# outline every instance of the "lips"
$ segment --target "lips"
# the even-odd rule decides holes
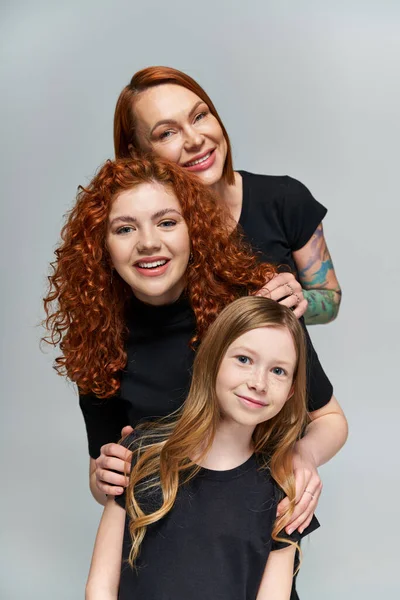
[[[215,148],[213,149],[198,155],[191,160],[181,165],[186,169],[193,172],[205,170],[211,167],[214,163],[216,156],[215,152]]]
[[[149,277],[153,277],[158,276],[163,274],[167,271],[170,261],[168,258],[155,256],[156,257],[149,257],[141,259],[135,262],[133,266],[138,273],[145,276]]]
[[[153,268],[163,266],[168,261],[165,259],[160,259],[160,260],[148,262],[144,261],[137,262],[136,264],[141,268]]]
[[[269,405],[268,404],[258,399],[257,399],[247,396],[240,395],[236,394],[239,399],[247,406],[249,406],[255,408],[264,408]]]

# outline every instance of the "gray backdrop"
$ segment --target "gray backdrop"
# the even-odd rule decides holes
[[[305,546],[305,558],[299,585],[303,600],[394,598],[399,587],[394,556],[398,548],[397,502],[399,491],[398,464],[394,444],[399,422],[398,394],[399,274],[396,261],[398,220],[400,3],[382,0],[290,1],[151,1],[9,2],[2,0],[0,37],[2,48],[0,112],[3,130],[1,142],[2,377],[1,451],[2,455],[1,599],[81,599],[101,508],[91,498],[88,487],[88,457],[84,427],[74,388],[56,375],[51,367],[52,356],[38,349],[45,277],[65,211],[72,205],[78,184],[87,182],[99,164],[112,154],[112,118],[117,95],[138,68],[163,63],[187,71],[203,85],[213,99],[230,134],[236,166],[256,172],[293,175],[303,181],[330,210],[325,222],[326,235],[344,294],[340,315],[336,323],[311,329],[313,339],[350,422],[351,438],[339,456],[321,470],[325,486],[317,513],[323,526]]]

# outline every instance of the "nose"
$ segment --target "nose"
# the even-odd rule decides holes
[[[136,248],[139,253],[144,254],[149,253],[160,250],[162,244],[160,238],[158,234],[157,228],[153,227],[148,227],[139,231],[139,236],[137,241]]]
[[[185,149],[188,150],[198,149],[203,145],[204,141],[204,137],[202,133],[197,129],[193,126],[188,126],[185,130]]]
[[[248,381],[248,385],[249,389],[256,391],[258,393],[266,393],[268,386],[268,378],[267,374],[263,368],[259,368],[258,369],[254,369],[251,373]]]

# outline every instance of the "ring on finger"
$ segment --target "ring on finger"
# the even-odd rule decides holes
[[[293,295],[296,297],[297,303],[296,301],[296,306],[298,306],[300,304],[301,300],[298,294],[294,292],[293,291]]]
[[[288,283],[284,284],[289,288],[290,292],[290,295],[293,295],[294,293],[293,287]]]
[[[306,493],[310,494],[313,499],[314,499],[314,494],[310,491],[306,489],[304,492],[305,493]]]

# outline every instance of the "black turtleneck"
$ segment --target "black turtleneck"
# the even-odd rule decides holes
[[[133,297],[127,309],[127,321],[129,332],[127,343],[127,366],[121,373],[121,385],[117,396],[107,399],[99,399],[92,395],[80,395],[80,405],[84,416],[88,437],[90,457],[97,458],[103,444],[120,439],[122,427],[129,424],[133,426],[141,419],[168,415],[181,406],[189,389],[194,353],[190,346],[190,341],[196,328],[194,315],[186,298],[182,296],[175,303],[162,306],[154,306],[146,304]]]
[[[121,386],[117,395],[107,399],[100,399],[90,395],[80,395],[80,405],[84,416],[87,432],[90,457],[98,458],[101,446],[107,443],[119,441],[121,435],[121,429],[128,424],[134,427],[139,420],[168,415],[181,406],[187,394],[190,384],[194,353],[190,346],[190,341],[195,329],[195,318],[187,299],[182,297],[173,304],[161,306],[152,306],[141,302],[133,297],[127,310],[127,321],[129,332],[127,343],[127,366],[121,373]],[[307,333],[308,351],[308,410],[314,410],[323,406],[331,399],[332,387],[321,366]]]

